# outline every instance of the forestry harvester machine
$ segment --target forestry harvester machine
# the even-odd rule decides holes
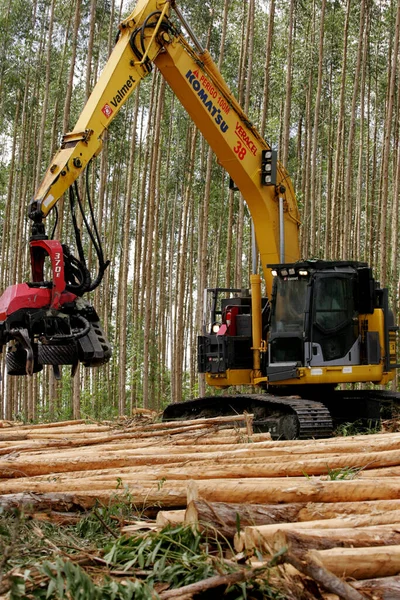
[[[7,376],[32,374],[51,364],[59,377],[59,365],[71,365],[73,373],[80,361],[87,366],[102,365],[112,353],[94,308],[81,297],[99,284],[107,266],[96,226],[89,227],[76,181],[91,159],[100,153],[103,134],[142,79],[156,67],[171,87],[245,199],[251,213],[264,279],[254,270],[248,290],[214,288],[205,290],[203,330],[198,342],[198,366],[210,387],[223,390],[232,386],[258,386],[258,394],[231,396],[216,395],[168,406],[163,418],[177,419],[247,410],[254,413],[257,426],[271,431],[273,437],[322,437],[331,434],[333,415],[349,421],[359,418],[379,419],[380,401],[397,400],[397,394],[381,390],[337,390],[338,385],[361,383],[383,386],[393,379],[397,363],[397,330],[388,303],[388,290],[380,288],[367,264],[354,261],[300,260],[299,247],[299,214],[291,180],[268,143],[262,138],[232,94],[211,57],[199,42],[174,0],[139,0],[131,15],[120,23],[116,45],[73,131],[66,134],[28,208],[33,230],[30,239],[32,282],[9,286],[0,299],[0,348],[6,347]],[[68,190],[78,253],[77,259],[67,245],[47,237],[44,225],[45,218]],[[99,273],[93,282],[86,265],[75,209],[78,202],[98,257]]]

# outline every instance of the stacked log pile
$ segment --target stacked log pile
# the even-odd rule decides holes
[[[21,506],[37,515],[52,514],[62,523],[62,514],[87,510],[98,503],[127,502],[141,512],[145,510],[158,515],[153,527],[183,522],[215,532],[234,542],[237,555],[253,562],[255,569],[261,559],[267,562],[274,556],[311,578],[341,598],[400,598],[400,433],[391,433],[307,441],[271,441],[268,434],[252,434],[249,416],[232,417],[177,423],[156,423],[141,419],[123,424],[90,424],[80,421],[28,426],[0,425],[0,506],[6,509]]]

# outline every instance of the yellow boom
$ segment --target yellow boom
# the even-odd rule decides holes
[[[40,223],[81,173],[90,160],[101,151],[103,134],[141,80],[149,74],[152,64],[158,68],[216,154],[219,162],[230,175],[246,201],[252,216],[266,284],[267,294],[271,295],[272,279],[266,264],[281,262],[293,262],[299,259],[298,235],[299,215],[291,180],[283,166],[278,164],[276,185],[264,186],[261,182],[261,152],[270,148],[248,119],[226,84],[207,50],[197,47],[195,51],[170,20],[172,2],[163,0],[139,0],[133,12],[119,25],[119,39],[97,83],[72,132],[65,134],[60,148],[54,157],[30,205],[30,217]],[[284,258],[280,253],[279,201],[283,207],[284,235]]]

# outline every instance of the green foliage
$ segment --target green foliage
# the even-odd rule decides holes
[[[335,436],[342,436],[344,437],[358,435],[362,435],[380,433],[381,429],[380,425],[372,421],[367,423],[363,420],[356,420],[358,421],[344,423],[340,424],[336,429],[334,433]]]
[[[130,537],[117,535],[119,518],[125,510],[126,504],[108,508],[98,507],[80,520],[76,525],[60,528],[52,524],[27,521],[21,513],[9,514],[0,514],[0,540],[3,559],[0,563],[0,578],[8,582],[10,599],[39,598],[62,600],[69,598],[76,600],[123,600],[134,599],[153,600],[158,597],[157,589],[160,584],[166,585],[170,588],[179,588],[219,574],[228,574],[245,567],[224,562],[223,549],[216,540],[182,526]],[[264,569],[261,576],[231,587],[224,595],[227,599],[238,600],[247,598],[283,600],[284,595],[271,586],[268,579],[268,569]],[[107,563],[107,569],[93,572],[85,567],[96,562],[96,556],[102,556],[101,564]],[[11,570],[8,576],[6,567]]]
[[[337,468],[333,469],[328,468],[328,479],[333,480],[351,480],[357,478],[360,472],[365,467],[345,467],[341,468]]]
[[[169,583],[174,587],[179,587],[208,577],[214,573],[212,565],[205,560],[207,554],[201,547],[202,537],[198,534],[193,533],[190,527],[179,527],[171,530],[167,529],[155,535],[150,535],[144,538],[140,537],[121,537],[114,543],[105,548],[105,554],[104,559],[110,564],[119,569],[126,571],[132,568],[146,569],[152,566],[151,582],[160,581]]]
[[[118,582],[107,576],[98,585],[77,563],[58,557],[54,562],[46,561],[38,568],[39,573],[45,577],[45,585],[37,586],[28,596],[32,598],[42,598],[54,600],[72,599],[77,600],[130,600],[134,598],[149,600],[154,598],[151,589],[147,584],[137,580],[132,581],[128,579],[122,582]],[[25,571],[25,577],[17,576],[12,576],[12,586],[10,596],[11,600],[26,597],[26,582],[29,582],[29,572]]]

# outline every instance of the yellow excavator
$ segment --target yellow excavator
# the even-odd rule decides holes
[[[93,282],[87,268],[76,215],[76,204],[84,212],[76,181],[92,158],[101,152],[102,136],[139,83],[156,67],[170,86],[245,199],[251,213],[265,284],[263,295],[261,275],[253,273],[248,290],[217,288],[205,290],[203,330],[198,342],[198,366],[209,386],[220,389],[236,386],[258,386],[259,394],[231,396],[217,395],[168,406],[164,418],[183,418],[248,410],[254,413],[258,427],[271,431],[273,437],[300,438],[329,436],[332,429],[332,414],[348,420],[356,418],[379,419],[380,401],[397,401],[397,394],[380,390],[336,390],[339,384],[368,383],[383,386],[392,380],[397,367],[397,330],[388,303],[388,291],[379,287],[366,263],[351,261],[300,260],[299,250],[299,213],[291,180],[273,150],[257,131],[229,89],[207,50],[202,47],[174,0],[139,0],[133,12],[120,24],[116,45],[72,132],[66,134],[28,208],[32,226],[30,242],[32,282],[10,286],[0,298],[0,348],[6,347],[7,375],[30,375],[51,364],[59,377],[59,365],[71,365],[73,373],[81,361],[86,366],[99,366],[111,357],[111,348],[94,309],[82,296],[99,285],[107,267],[97,227],[87,224],[99,263],[99,273]],[[78,256],[74,256],[68,246],[46,236],[44,221],[68,190]]]

